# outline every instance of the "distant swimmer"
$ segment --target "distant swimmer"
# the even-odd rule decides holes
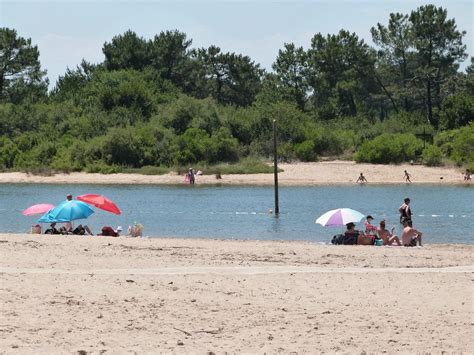
[[[362,172],[361,172],[357,180],[356,179],[356,183],[359,183],[364,184],[368,182],[366,178],[365,177]]]
[[[406,171],[408,170],[404,170],[404,174],[405,182],[411,183],[411,179],[410,181],[411,175]]]

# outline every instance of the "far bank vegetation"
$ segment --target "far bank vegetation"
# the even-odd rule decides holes
[[[447,163],[474,170],[474,59],[468,57],[462,31],[444,8],[428,5],[419,7],[408,14],[395,13],[371,28],[373,44],[369,45],[355,34],[343,29],[334,34],[316,33],[305,48],[286,42],[276,55],[271,72],[264,70],[248,56],[222,51],[219,47],[194,48],[187,35],[177,30],[163,31],[149,40],[130,30],[114,37],[103,45],[104,61],[94,64],[85,61],[61,75],[51,90],[40,62],[40,49],[11,28],[0,28],[0,118],[0,169],[47,174],[55,171],[118,172],[140,172],[146,174],[162,174],[171,170],[184,171],[190,166],[208,173],[247,173],[270,172],[271,168],[263,162],[272,158],[272,121],[277,121],[278,155],[282,161],[314,161],[326,157],[381,164],[411,162],[434,166]],[[470,65],[461,70],[459,65],[470,59]]]

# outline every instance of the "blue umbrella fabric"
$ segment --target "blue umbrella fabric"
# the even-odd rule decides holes
[[[38,221],[43,223],[62,222],[68,222],[79,219],[85,219],[95,212],[89,205],[81,201],[75,200],[70,201],[65,201],[52,209],[41,217]]]

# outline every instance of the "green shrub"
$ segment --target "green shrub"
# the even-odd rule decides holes
[[[15,158],[19,152],[19,151],[15,143],[10,140],[9,138],[5,137],[0,137],[0,167],[3,168],[13,168],[14,164]]]
[[[287,142],[287,143],[282,144],[277,147],[277,154],[280,159],[286,162],[290,162],[296,158],[294,146],[291,142]]]
[[[199,166],[195,169],[201,169],[206,175],[215,174],[250,174],[269,173],[273,173],[274,169],[273,165],[264,162],[254,158],[246,158],[235,164],[229,164],[225,163],[209,166],[205,166],[201,168]]]
[[[458,134],[455,137],[453,144],[452,157],[456,163],[460,165],[472,163],[474,162],[474,123],[471,124],[460,129]]]
[[[472,123],[462,128],[439,133],[434,140],[434,144],[439,147],[444,154],[453,160],[459,165],[467,165],[474,162],[474,123]]]
[[[307,162],[309,161],[313,161],[317,160],[317,156],[315,152],[315,146],[314,142],[310,140],[307,140],[303,142],[295,145],[294,147],[296,156],[299,160]]]
[[[364,142],[356,153],[354,157],[357,162],[363,162],[379,164],[396,163],[407,162],[416,158],[416,153],[422,149],[422,142],[413,135],[411,134],[383,134],[370,141]]]
[[[89,164],[85,167],[85,171],[88,173],[95,173],[108,174],[121,173],[123,168],[117,165],[109,165],[102,161],[98,161],[93,163]]]
[[[423,163],[428,166],[437,166],[441,165],[443,155],[441,150],[439,147],[432,145],[428,145],[423,151],[422,155]]]
[[[122,169],[123,174],[124,173],[134,174],[151,175],[163,175],[168,173],[172,170],[171,169],[167,167],[155,166],[144,166],[140,168],[126,168]]]

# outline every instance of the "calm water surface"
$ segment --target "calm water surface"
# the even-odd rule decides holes
[[[0,188],[0,232],[27,232],[40,216],[21,216],[22,209],[37,203],[61,203],[68,192],[77,195],[88,193],[97,193],[105,195],[117,203],[123,213],[118,216],[99,210],[87,219],[75,223],[87,223],[96,234],[103,225],[127,227],[135,222],[144,224],[144,235],[157,236],[287,240],[307,240],[319,242],[328,242],[332,235],[342,232],[343,227],[323,227],[313,223],[318,216],[331,209],[342,207],[349,207],[374,216],[376,222],[383,218],[387,220],[387,227],[396,226],[399,234],[398,209],[405,195],[411,197],[414,226],[424,233],[426,243],[474,243],[473,221],[474,186],[421,186],[417,185],[381,186],[332,186],[310,187],[279,187],[280,215],[276,217],[267,211],[274,208],[274,187],[244,187],[194,186],[86,185],[2,184]]]

